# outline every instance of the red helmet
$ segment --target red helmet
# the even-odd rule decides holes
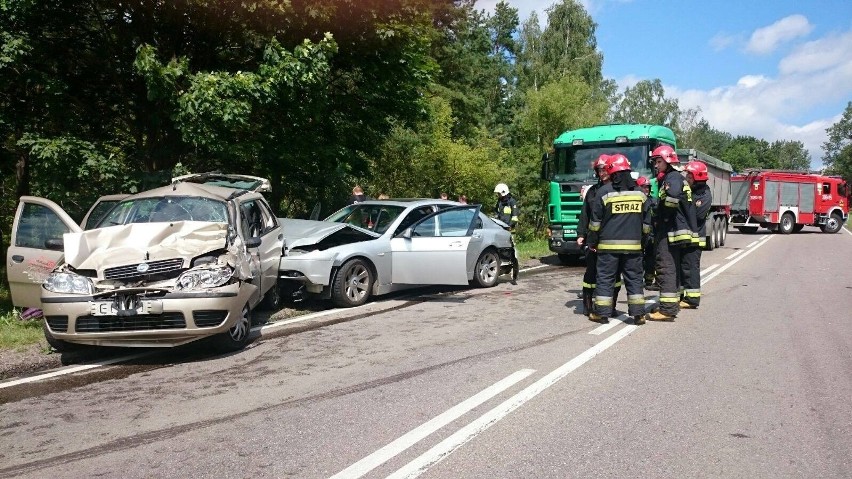
[[[624,155],[620,154],[613,154],[615,155],[610,155],[605,167],[606,171],[610,176],[617,172],[622,171],[629,171],[631,168],[629,161]]]
[[[686,171],[692,174],[695,181],[707,181],[709,177],[707,167],[703,162],[699,161],[690,161],[686,167]]]
[[[663,158],[667,164],[680,164],[679,159],[676,153],[672,147],[664,144],[657,147],[651,152],[650,158],[653,159],[659,157]]]
[[[606,165],[610,157],[610,155],[605,154],[601,154],[598,158],[594,163],[594,169],[596,170],[600,168],[605,168]]]
[[[640,177],[636,179],[636,184],[641,187],[644,186],[648,186],[650,185],[649,181],[646,177],[642,176],[640,176]]]

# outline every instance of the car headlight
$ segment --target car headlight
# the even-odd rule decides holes
[[[43,284],[44,288],[51,292],[65,294],[76,294],[89,295],[94,293],[94,286],[92,282],[89,278],[74,273],[62,272],[54,272],[49,275]]]
[[[177,288],[185,290],[204,288],[209,288],[221,286],[227,282],[233,276],[233,269],[228,266],[217,266],[213,267],[202,267],[189,270],[181,274],[177,280]]]

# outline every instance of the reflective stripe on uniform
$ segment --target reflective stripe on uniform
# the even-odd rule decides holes
[[[680,300],[680,294],[678,293],[662,293],[661,291],[660,296],[660,302],[671,303],[678,303]]]
[[[614,303],[612,297],[608,297],[596,296],[595,299],[595,304],[601,306],[610,306]]]
[[[596,232],[600,230],[601,226],[601,222],[599,221],[591,221],[589,224],[589,229],[590,231],[594,231]]]
[[[602,241],[597,245],[597,249],[600,251],[625,250],[630,251],[641,251],[642,247],[640,243],[632,244],[610,244],[607,242]]]
[[[667,196],[664,200],[664,205],[668,207],[678,208],[679,206],[679,199],[675,198],[676,197]]]
[[[645,304],[645,300],[644,295],[640,294],[636,295],[628,295],[628,304],[639,304],[643,305]]]
[[[588,289],[594,289],[596,288],[596,284],[594,283],[589,283],[583,282],[582,285],[583,288]]]
[[[701,294],[700,290],[696,289],[686,289],[688,290],[684,290],[684,296],[692,298],[700,298]]]

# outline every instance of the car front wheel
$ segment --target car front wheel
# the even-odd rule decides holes
[[[373,287],[374,279],[372,271],[368,264],[363,259],[353,259],[343,264],[335,277],[332,288],[332,301],[337,305],[343,307],[353,307],[362,305],[369,299]]]
[[[252,312],[248,305],[245,305],[242,310],[240,316],[233,326],[228,330],[215,336],[214,348],[221,352],[234,352],[242,349],[248,344],[251,332],[252,316]]]
[[[499,271],[501,262],[497,253],[492,249],[486,249],[479,257],[476,263],[474,274],[474,280],[477,285],[481,287],[491,287],[496,284],[499,276]]]

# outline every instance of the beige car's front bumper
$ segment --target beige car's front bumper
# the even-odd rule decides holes
[[[92,314],[93,297],[53,293],[43,289],[41,299],[45,320],[51,333],[56,339],[74,343],[104,346],[145,347],[175,346],[227,331],[234,325],[257,288],[249,283],[238,281],[231,284],[202,291],[184,292],[170,292],[159,298],[144,299],[151,302],[151,314],[132,314],[121,316],[97,316]]]

